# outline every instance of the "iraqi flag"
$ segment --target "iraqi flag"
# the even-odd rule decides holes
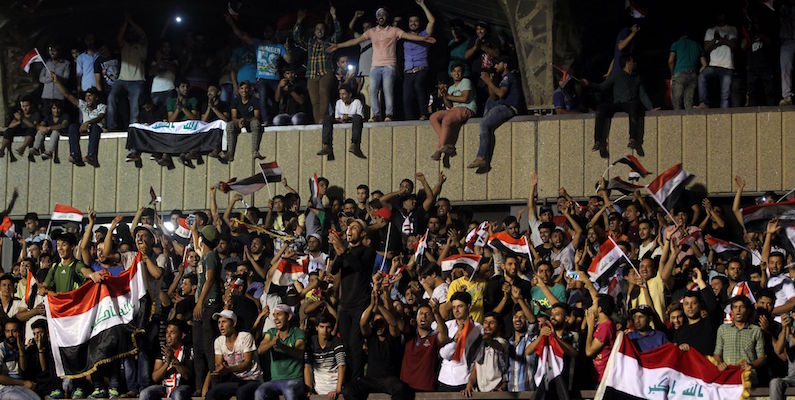
[[[87,376],[112,360],[135,355],[137,351],[137,345],[133,337],[135,333],[139,332],[146,314],[146,291],[144,283],[142,259],[140,253],[135,258],[131,267],[116,277],[107,276],[99,285],[90,280],[73,291],[54,294],[49,294],[45,300],[45,306],[52,350],[57,376],[64,378],[79,378]]]
[[[44,61],[37,49],[35,48],[31,50],[24,56],[20,65],[21,69],[28,73],[32,64],[35,62],[39,62],[44,63]]]
[[[288,286],[300,279],[307,273],[309,257],[303,257],[296,260],[285,258],[281,259],[278,264],[271,279],[271,283],[281,286]]]
[[[25,288],[24,301],[28,308],[28,309],[32,309],[34,305],[38,289],[38,282],[35,277],[31,270],[28,269],[26,277]]]
[[[0,222],[0,234],[1,234],[12,239],[15,235],[15,229],[13,221],[7,216],[2,216],[2,222]]]
[[[429,232],[426,228],[426,233],[422,236],[414,247],[415,252],[414,253],[415,262],[417,262],[421,256],[423,256],[425,251],[427,248],[427,242],[428,232]]]
[[[231,191],[235,191],[241,194],[246,195],[252,194],[261,189],[270,183],[280,182],[282,179],[282,173],[278,164],[275,160],[274,162],[264,163],[260,164],[260,172],[249,177],[239,180],[235,177],[226,182],[219,182],[217,187],[224,193]]]
[[[613,166],[620,163],[629,166],[631,170],[630,177],[631,180],[636,180],[641,177],[645,177],[650,174],[640,162],[634,155],[629,154],[612,163]]]
[[[601,244],[596,255],[593,259],[588,269],[589,278],[593,282],[597,281],[601,277],[606,274],[614,271],[620,263],[620,261],[626,257],[619,246],[610,237],[606,241]]]
[[[745,247],[733,242],[728,241],[709,235],[705,236],[705,240],[709,247],[717,254],[729,252],[736,252],[741,251],[745,249]]]
[[[146,153],[164,153],[177,154],[193,152],[200,153],[209,153],[221,147],[221,142],[226,125],[224,121],[205,122],[194,120],[177,122],[157,122],[149,125],[145,124],[135,123],[129,125],[126,146],[128,150],[134,149],[139,152]]]
[[[73,207],[61,204],[56,204],[53,212],[51,216],[51,220],[56,221],[65,221],[82,222],[83,216],[83,212]]]
[[[457,255],[450,256],[446,258],[441,261],[441,268],[442,272],[451,271],[455,265],[459,265],[460,264],[472,269],[473,270],[477,270],[479,264],[482,257],[478,255],[470,254],[455,254]]]
[[[484,247],[486,244],[486,240],[488,237],[488,229],[489,223],[488,221],[484,221],[475,228],[470,231],[466,236],[465,252],[470,253],[474,253],[475,246]]]
[[[683,169],[681,163],[673,166],[658,176],[650,183],[646,187],[654,199],[661,205],[667,208],[671,208],[671,205],[675,204],[685,184],[693,175]]]
[[[667,343],[653,350],[642,353],[637,350],[630,340],[625,340],[624,332],[619,332],[611,352],[604,375],[594,397],[595,400],[622,398],[643,399],[741,399],[747,397],[750,386],[750,371],[745,371],[738,366],[730,366],[720,372],[717,367],[704,356],[692,348],[688,351],[682,351],[674,343]]]
[[[319,190],[319,186],[317,174],[315,173],[314,173],[312,178],[309,179],[310,200],[314,199],[318,197]]]
[[[620,192],[626,195],[634,193],[636,191],[644,188],[644,186],[638,185],[633,184],[625,181],[619,177],[614,177],[607,183],[606,188],[608,190],[615,190]],[[598,188],[598,182],[597,185]]]
[[[178,218],[176,228],[174,232],[174,239],[183,246],[187,245],[190,241],[192,234],[191,230],[185,218]]]
[[[785,201],[776,203],[768,203],[741,208],[743,223],[747,230],[763,230],[766,222],[776,216],[780,221],[787,220],[795,220],[795,199]]]
[[[564,368],[564,352],[555,335],[548,335],[542,336],[539,342],[536,346],[535,351],[538,357],[538,361],[537,368],[534,375],[534,380],[537,387],[541,387],[544,382],[543,388],[547,388],[549,383],[561,374]]]
[[[492,248],[500,251],[505,254],[510,254],[530,259],[533,259],[529,248],[529,242],[525,236],[520,236],[520,238],[512,238],[507,232],[503,231],[495,234],[490,238],[489,245]]]
[[[756,303],[756,299],[751,290],[748,283],[745,281],[741,281],[736,284],[732,290],[729,296],[730,299],[736,296],[742,295],[746,297],[754,304]],[[727,304],[724,310],[725,316],[724,323],[732,323],[731,308],[731,304]]]

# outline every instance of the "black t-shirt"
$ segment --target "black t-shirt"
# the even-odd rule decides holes
[[[103,89],[110,88],[118,78],[120,67],[119,59],[113,56],[105,57],[100,55],[94,63],[94,69],[95,73],[100,73],[102,80]]]
[[[216,107],[222,114],[225,113],[230,114],[230,107],[229,103],[223,101],[219,101],[218,105]],[[206,122],[213,122],[219,119],[217,115],[214,111],[210,110],[208,118]],[[201,117],[206,113],[209,107],[209,103],[205,103],[201,109]]]
[[[192,318],[192,313],[195,306],[195,297],[192,295],[186,297],[182,300],[177,303],[175,307],[175,315],[182,315],[182,320],[187,320]]]
[[[489,279],[486,285],[484,303],[484,312],[490,312],[501,302],[503,295],[502,286],[505,280],[503,275],[497,275]],[[508,338],[513,332],[513,322],[512,324],[514,302],[510,296],[509,296],[504,307],[499,314],[502,318],[503,336]],[[523,298],[530,299],[532,296],[531,291],[532,287],[530,283],[526,280],[516,277],[513,284],[521,289]]]
[[[299,104],[289,92],[283,90],[281,99],[279,103],[279,113],[281,114],[285,113],[289,115],[293,115],[299,112],[307,112],[307,106],[310,102],[307,89],[304,83],[300,81],[294,81],[294,82],[290,91],[297,93],[295,94],[303,95],[304,99],[304,104]]]
[[[244,104],[240,98],[235,98],[232,103],[230,110],[236,110],[238,119],[243,118],[241,119],[249,120],[254,118],[254,113],[257,108],[256,102],[253,98],[249,98],[247,102]]]
[[[543,260],[541,261],[551,262],[551,258],[552,250],[551,248],[545,248],[543,244],[542,244],[535,247],[536,252],[537,252],[540,259],[539,261]],[[538,262],[537,260],[536,263]]]
[[[254,323],[257,317],[259,311],[254,301],[243,295],[234,295],[232,298],[232,309],[238,318],[237,325],[237,330],[242,331],[251,332]]]
[[[9,114],[7,118],[6,125],[7,127],[14,119],[14,113],[18,112],[24,116],[22,117],[31,121],[34,125],[38,124],[41,120],[40,114],[36,111],[32,111],[30,115],[24,115],[20,108],[17,108]],[[23,123],[17,126],[18,129],[35,129],[35,127],[28,127]]]
[[[372,378],[399,377],[401,364],[402,346],[400,337],[393,337],[388,331],[384,341],[380,341],[373,331],[372,335],[366,338],[367,348],[367,370],[366,377]]]
[[[335,274],[341,271],[341,277],[340,286],[341,292],[339,304],[342,308],[350,309],[365,308],[370,301],[372,272],[375,261],[376,252],[373,248],[360,245],[351,249],[341,256],[337,256],[330,268],[330,273]]]
[[[65,123],[66,121],[67,127],[70,121],[70,119],[68,114],[62,112],[57,119],[58,120],[54,120],[51,115],[46,118],[42,121],[44,125],[48,127],[61,125],[64,121]]]

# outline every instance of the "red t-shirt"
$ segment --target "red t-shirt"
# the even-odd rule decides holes
[[[600,382],[604,373],[616,336],[616,329],[614,323],[610,320],[598,324],[594,333],[594,338],[600,341],[603,345],[602,349],[596,356],[593,361],[595,370],[598,375],[598,379]]]
[[[406,342],[405,346],[400,375],[400,379],[414,390],[423,391],[435,391],[437,373],[436,370],[440,347],[437,338],[437,332],[434,332],[422,338],[418,338],[415,330],[415,336]]]

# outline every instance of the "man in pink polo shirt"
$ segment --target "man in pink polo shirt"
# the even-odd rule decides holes
[[[389,15],[387,9],[379,8],[376,12],[376,18],[377,26],[366,31],[359,37],[337,44],[333,44],[326,49],[329,53],[341,48],[357,45],[366,40],[371,40],[373,49],[372,64],[370,72],[370,96],[373,121],[392,121],[393,105],[394,86],[396,71],[396,44],[398,39],[414,41],[421,41],[433,44],[436,40],[429,36],[421,36],[403,31],[399,28],[388,25]],[[383,116],[377,95],[382,88],[384,93],[385,113]]]

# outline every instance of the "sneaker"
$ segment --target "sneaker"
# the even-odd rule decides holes
[[[83,399],[85,398],[85,394],[83,389],[82,388],[78,388],[74,390],[71,397],[73,399]]]
[[[65,395],[63,391],[59,389],[54,389],[56,390],[51,391],[46,397],[50,399],[56,400],[65,398]]]
[[[779,106],[789,106],[793,105],[793,100],[791,96],[782,99],[779,104]]]
[[[352,144],[349,147],[349,152],[357,157],[362,159],[366,159],[367,158],[363,153],[361,149],[359,144],[350,143]]]
[[[47,160],[51,158],[52,158],[53,154],[51,152],[47,151],[46,151],[41,154],[42,161],[43,160]]]
[[[96,399],[107,398],[108,396],[108,392],[104,389],[96,388],[88,397],[88,399]]]
[[[108,391],[108,398],[111,399],[118,399],[120,396],[119,390],[115,388],[109,388]]]
[[[316,155],[321,156],[327,155],[333,152],[333,150],[332,146],[327,144],[323,144],[322,147],[322,149],[316,153]]]
[[[386,115],[383,121],[386,122],[391,122],[392,120],[392,116],[390,115]]]

